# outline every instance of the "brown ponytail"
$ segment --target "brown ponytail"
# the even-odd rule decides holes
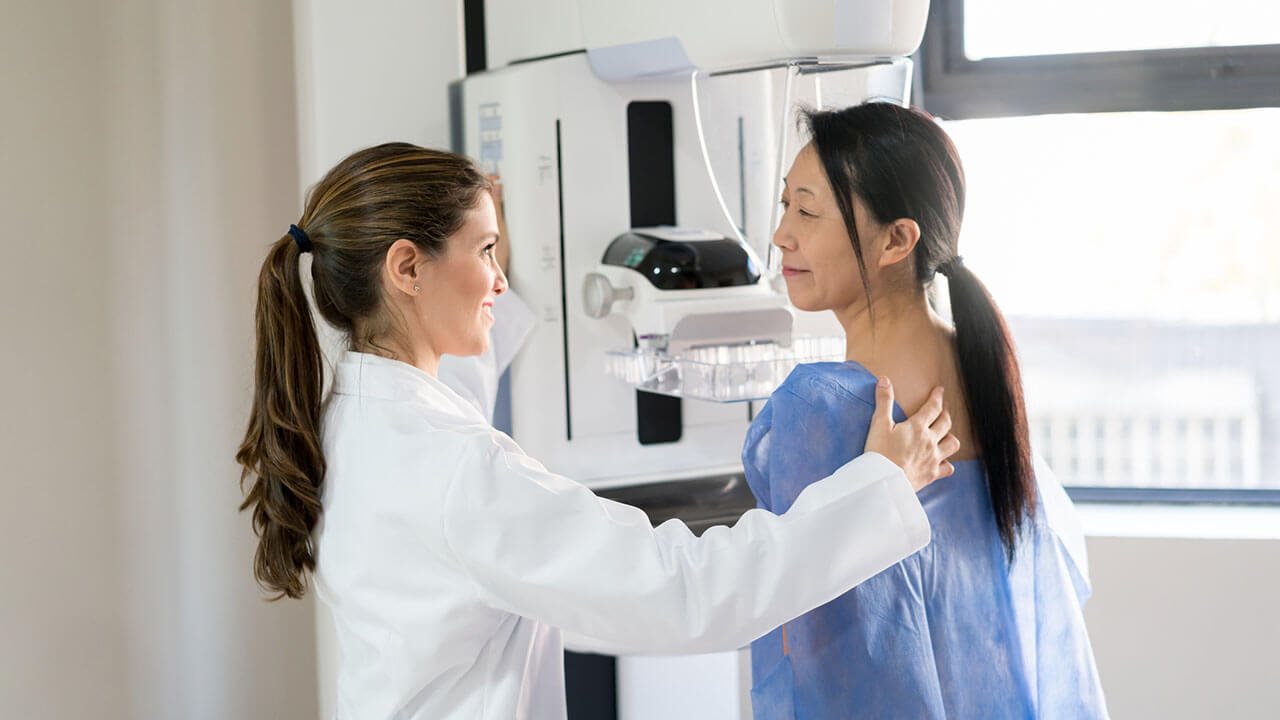
[[[300,246],[312,252],[311,275],[317,310],[329,324],[348,335],[352,349],[379,349],[393,343],[397,327],[384,308],[380,269],[388,249],[399,238],[411,240],[431,258],[443,254],[447,238],[457,231],[490,183],[474,164],[463,156],[401,143],[389,143],[355,152],[335,166],[309,193],[297,240],[286,234],[272,246],[260,272],[256,318],[255,392],[248,428],[235,458],[242,467],[241,488],[253,478],[240,510],[252,509],[252,523],[259,540],[254,560],[254,574],[261,585],[279,597],[301,598],[317,560],[311,536],[322,511],[321,499],[326,466],[320,436],[324,360],[300,274]]]
[[[319,427],[323,372],[319,343],[300,278],[299,251],[292,236],[286,235],[273,246],[260,272],[256,324],[255,396],[247,432],[235,458],[242,467],[241,487],[251,474],[255,479],[239,509],[253,508],[252,523],[259,540],[254,560],[254,574],[264,587],[282,596],[297,598],[305,593],[304,571],[313,571],[316,562],[310,536],[321,511],[320,492],[326,464],[320,446]]]

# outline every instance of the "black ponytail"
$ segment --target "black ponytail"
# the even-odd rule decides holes
[[[958,365],[968,405],[970,422],[986,471],[992,504],[1002,541],[1011,560],[1024,517],[1034,516],[1036,499],[1028,426],[1019,367],[1013,342],[1004,319],[984,285],[962,262],[953,262],[943,269],[947,275]]]
[[[852,197],[858,196],[878,223],[909,217],[920,227],[920,239],[914,251],[914,268],[917,284],[924,288],[938,272],[949,275],[957,359],[975,439],[985,469],[993,511],[1007,556],[1012,559],[1023,523],[1035,514],[1036,496],[1021,378],[1013,342],[1003,318],[983,284],[959,260],[957,244],[965,201],[965,178],[958,154],[948,136],[928,114],[888,102],[870,102],[840,110],[803,112],[801,118],[834,193],[854,249],[868,301],[872,298],[862,251],[854,220]]]

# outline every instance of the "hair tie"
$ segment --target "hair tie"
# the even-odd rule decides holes
[[[304,253],[312,251],[313,245],[311,240],[305,231],[304,231],[295,224],[291,224],[287,233],[294,239],[300,253]]]
[[[952,258],[939,264],[936,269],[937,272],[949,277],[954,271],[964,267],[962,256],[957,255]]]

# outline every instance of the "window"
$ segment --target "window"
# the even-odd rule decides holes
[[[1275,200],[1280,170],[1280,44],[1280,25],[1271,6],[1244,2],[1140,4],[1151,22],[1136,22],[1137,2],[1007,2],[1002,0],[935,1],[924,47],[922,105],[943,119],[965,162],[969,189],[961,252],[1007,314],[1022,361],[1033,442],[1077,498],[1280,501],[1280,203]],[[1187,70],[1233,57],[1240,72],[1215,81]],[[1084,35],[1079,28],[1102,17],[1102,9],[1131,31]],[[1141,81],[1134,69],[1146,67],[1151,77]],[[1245,21],[1251,7],[1260,19]]]
[[[1171,0],[1159,3],[1117,0],[933,0],[921,55],[921,82],[917,94],[934,114],[956,119],[1075,112],[1182,110],[1280,106],[1280,6],[1267,0]]]
[[[1268,0],[1178,0],[1158,3],[1142,0],[967,0],[964,4],[963,52],[969,61],[991,58],[1189,48],[1251,46],[1280,43],[1280,5]]]

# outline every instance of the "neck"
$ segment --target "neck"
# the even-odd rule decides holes
[[[440,354],[435,351],[431,343],[423,339],[400,341],[383,336],[360,340],[353,340],[352,345],[354,350],[406,363],[414,366],[433,377],[438,377]]]
[[[867,302],[834,311],[846,334],[846,360],[856,361],[877,374],[884,373],[904,357],[914,354],[921,349],[921,344],[938,337],[940,331],[947,333],[947,323],[929,307],[925,291],[890,293],[874,300],[874,322]]]
[[[429,348],[425,348],[418,351],[409,361],[412,364],[433,377],[438,377],[438,372],[440,360],[440,355]]]

